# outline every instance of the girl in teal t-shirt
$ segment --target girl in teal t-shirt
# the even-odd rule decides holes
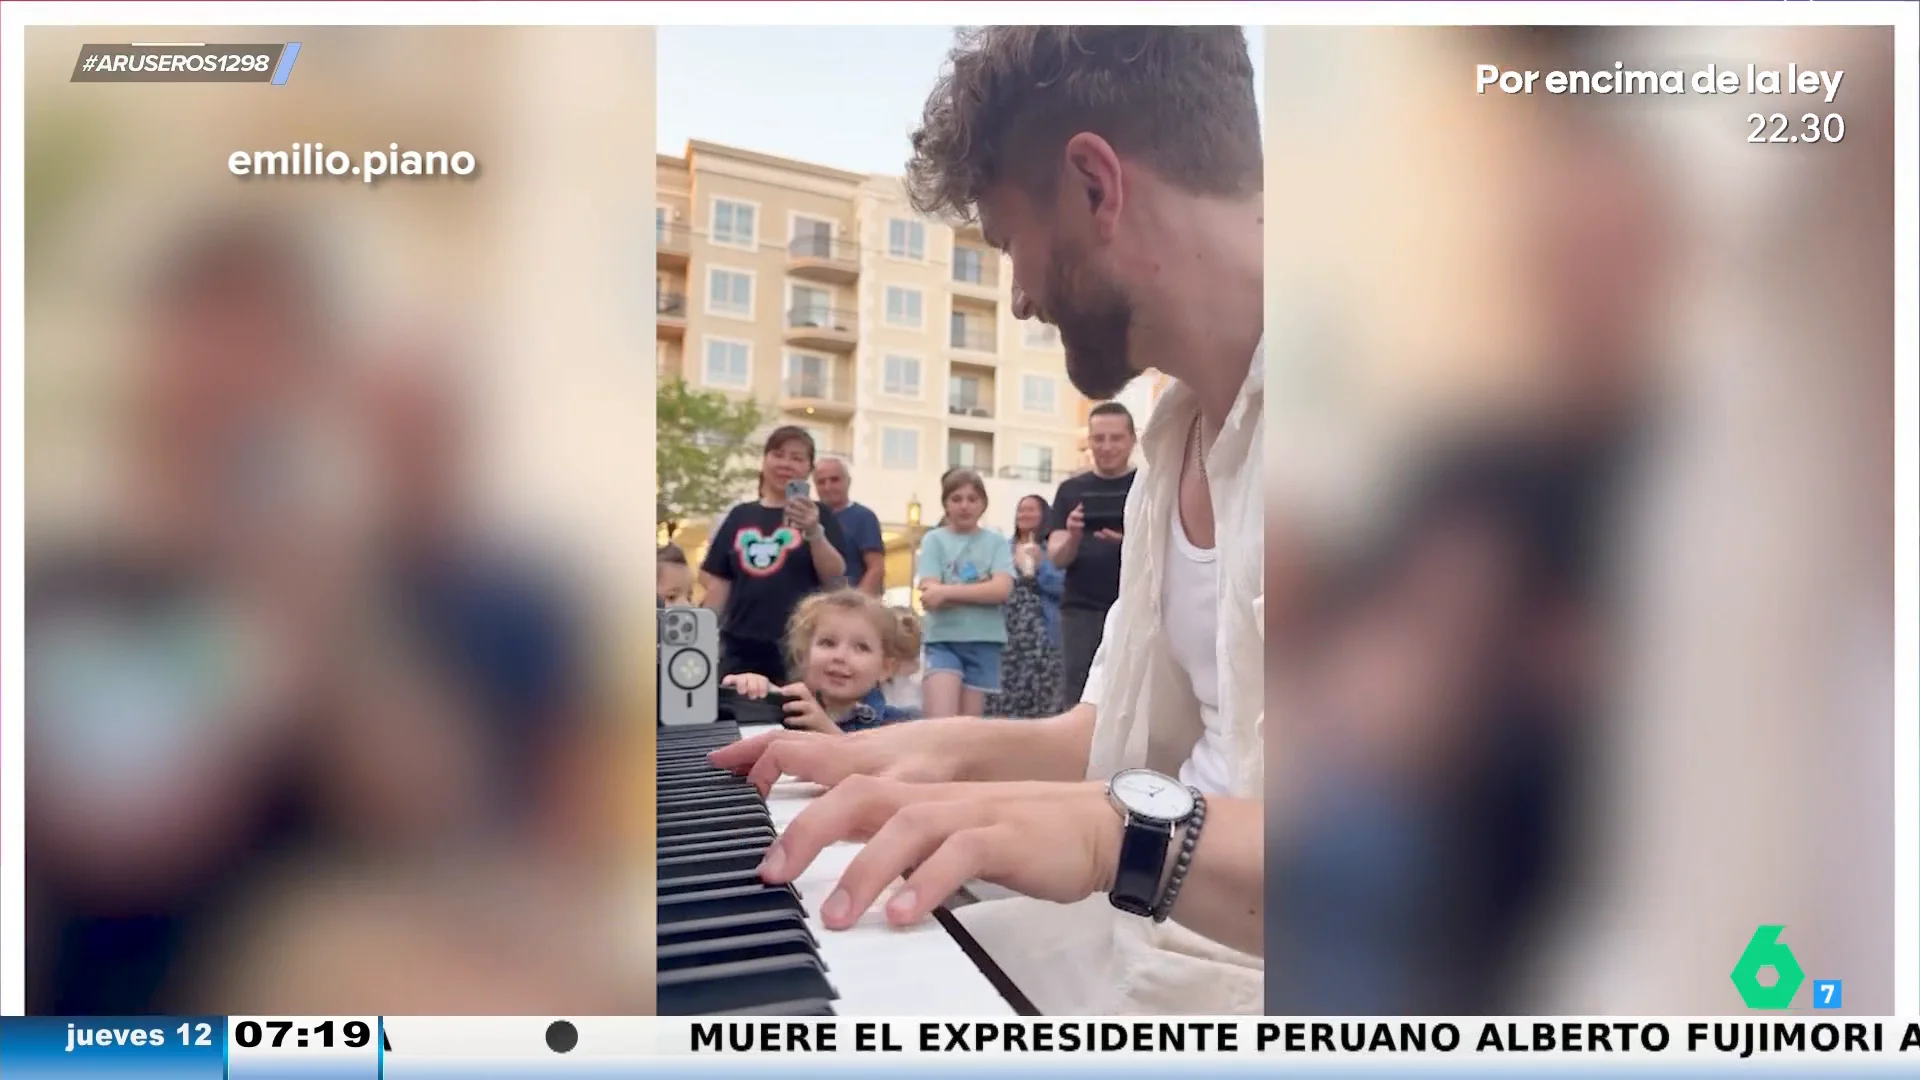
[[[918,555],[916,577],[926,615],[922,626],[925,658],[922,688],[924,716],[980,715],[987,695],[1000,691],[1000,658],[1006,639],[1003,605],[1011,592],[1014,571],[1007,537],[979,524],[988,502],[983,479],[971,469],[954,469],[942,479],[943,524],[925,535]]]

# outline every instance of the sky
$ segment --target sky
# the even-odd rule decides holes
[[[658,150],[680,155],[691,138],[715,142],[857,172],[899,174],[908,155],[907,140],[952,40],[953,27],[930,26],[658,27]],[[1248,27],[1248,38],[1258,84],[1263,84],[1263,27]]]

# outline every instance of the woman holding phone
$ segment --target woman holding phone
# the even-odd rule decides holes
[[[752,672],[782,687],[790,682],[782,644],[790,618],[803,599],[846,574],[838,524],[812,500],[808,480],[816,460],[812,437],[802,428],[784,425],[771,433],[765,443],[757,499],[732,507],[712,537],[701,570],[705,606],[719,613],[722,676]]]

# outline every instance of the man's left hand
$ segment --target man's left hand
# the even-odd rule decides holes
[[[780,835],[760,869],[764,880],[777,884],[795,881],[829,844],[845,841],[866,842],[820,910],[826,928],[852,928],[891,883],[905,875],[906,883],[886,902],[886,920],[899,927],[919,922],[969,881],[982,880],[1043,900],[1067,904],[1109,889],[1117,862],[1123,824],[1101,783],[959,783],[915,785],[867,776],[852,776],[805,808]]]

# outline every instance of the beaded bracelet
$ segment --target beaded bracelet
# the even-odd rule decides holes
[[[1152,914],[1153,922],[1164,923],[1169,917],[1189,870],[1195,849],[1206,818],[1206,803],[1204,794],[1196,789],[1191,789],[1195,800],[1194,811],[1187,821],[1180,849],[1172,873]]]

